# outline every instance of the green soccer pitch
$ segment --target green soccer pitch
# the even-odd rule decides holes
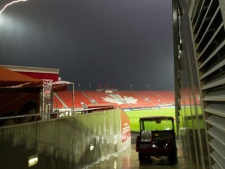
[[[139,110],[127,111],[125,112],[129,118],[130,119],[130,123],[131,131],[140,131],[139,124],[139,119],[140,117],[153,116],[170,116],[174,117],[175,120],[175,109],[173,108],[164,108],[162,109],[145,110]],[[175,127],[175,132],[176,130],[176,125],[174,121]]]

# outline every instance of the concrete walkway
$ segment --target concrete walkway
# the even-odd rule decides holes
[[[138,154],[135,149],[135,135],[132,134],[132,143],[130,147],[120,153],[116,154],[113,156],[107,158],[103,161],[99,162],[99,163],[88,166],[85,168],[96,169],[147,169],[151,168],[156,169],[189,169],[187,162],[187,161],[184,157],[184,155],[181,142],[179,139],[177,140],[178,156],[178,163],[174,165],[169,165],[167,160],[162,160],[160,161],[154,158],[152,163],[141,164],[140,166],[138,158]]]

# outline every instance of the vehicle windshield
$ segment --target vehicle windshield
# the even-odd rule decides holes
[[[154,120],[156,121],[150,120],[152,121],[146,120],[142,121],[141,124],[142,122],[141,126],[141,130],[152,130],[150,131],[159,130],[172,130],[173,128],[173,124],[171,120],[161,119],[163,120],[159,119],[161,120]]]

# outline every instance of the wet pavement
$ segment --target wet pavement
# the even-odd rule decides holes
[[[127,148],[121,152],[110,157],[106,158],[100,162],[84,168],[91,169],[145,169],[149,168],[156,169],[188,169],[187,162],[184,157],[183,154],[182,149],[181,140],[177,139],[178,157],[178,163],[174,165],[169,164],[167,159],[165,158],[164,158],[160,160],[153,157],[152,159],[152,163],[148,163],[140,164],[138,158],[138,154],[135,149],[135,145],[134,141],[136,137],[133,134],[132,137],[131,142],[132,142],[131,146]]]

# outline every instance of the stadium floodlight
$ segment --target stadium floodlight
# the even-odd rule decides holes
[[[28,1],[26,0],[16,0],[14,1],[13,1],[5,5],[1,11],[0,9],[0,14],[9,6],[15,3]]]

